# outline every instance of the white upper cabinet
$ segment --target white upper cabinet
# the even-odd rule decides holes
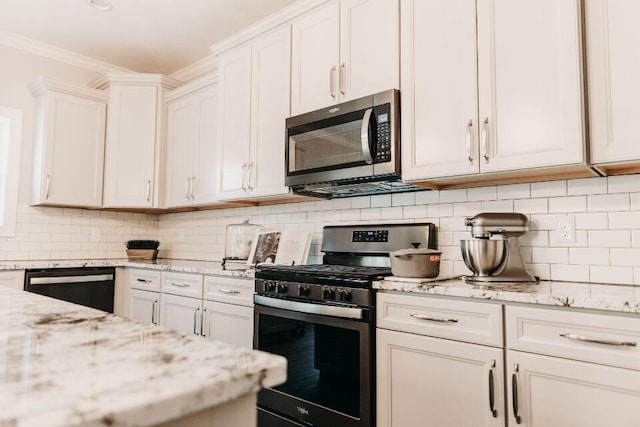
[[[640,80],[638,76],[640,72],[640,30],[637,19],[640,14],[640,2],[632,0],[586,0],[586,22],[589,98],[591,157],[592,162],[596,164],[635,161],[640,161],[640,135],[637,131],[637,118],[640,114]]]
[[[559,1],[547,0],[541,1],[479,0],[475,3],[466,1],[402,0],[402,90],[403,178],[414,181],[489,172],[523,170],[530,168],[585,164],[584,112],[583,108],[580,3],[576,0]]]
[[[109,73],[92,84],[99,88],[109,88],[109,104],[107,116],[107,132],[105,154],[104,195],[104,207],[119,208],[159,208],[162,202],[160,188],[161,179],[163,172],[162,168],[164,127],[164,94],[166,90],[176,88],[181,83],[157,74],[131,74]]]
[[[285,119],[290,115],[290,26],[285,26],[220,56],[220,115],[218,161],[218,186],[217,199],[224,200],[256,199],[289,195],[289,190],[284,185],[284,167]]]
[[[399,87],[399,0],[343,0],[339,2],[333,2],[294,21],[292,27],[292,51],[291,103],[292,116],[338,103],[394,88]]]
[[[32,205],[45,205],[91,207],[100,207],[102,202],[103,168],[107,95],[100,91],[49,80],[39,80],[30,86],[32,92],[37,98],[36,137],[34,147],[34,169]]]
[[[181,87],[167,96],[167,155],[165,187],[166,189],[165,206],[171,208],[216,203],[216,185],[217,171],[215,167],[217,154],[218,92],[216,76],[209,76],[203,80]]]

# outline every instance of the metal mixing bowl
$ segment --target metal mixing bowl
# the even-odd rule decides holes
[[[460,245],[463,259],[467,267],[476,275],[483,276],[487,276],[500,273],[506,265],[507,251],[506,245],[507,240],[473,239],[469,240],[461,240]]]

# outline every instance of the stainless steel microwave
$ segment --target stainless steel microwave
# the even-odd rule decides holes
[[[285,183],[298,193],[307,193],[324,188],[326,192],[351,184],[366,184],[370,189],[375,182],[400,181],[399,94],[397,89],[383,92],[286,119],[286,178]]]

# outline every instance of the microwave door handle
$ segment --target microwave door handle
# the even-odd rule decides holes
[[[361,138],[362,150],[366,164],[372,164],[373,160],[371,152],[371,146],[369,136],[369,127],[372,111],[373,113],[373,108],[370,108],[365,111],[362,123],[361,132]]]

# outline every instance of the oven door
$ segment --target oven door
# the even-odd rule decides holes
[[[371,425],[373,407],[372,402],[372,325],[367,321],[303,312],[308,311],[322,312],[322,308],[327,306],[256,296],[254,348],[286,357],[288,362],[287,381],[279,386],[262,390],[258,396],[259,408],[315,426],[363,427]],[[275,300],[279,303],[291,304],[292,309],[270,307],[258,304],[260,300]],[[368,313],[355,314],[363,309],[352,308],[355,317],[368,317]],[[293,420],[290,425],[299,425]],[[263,427],[271,427],[267,422]]]

